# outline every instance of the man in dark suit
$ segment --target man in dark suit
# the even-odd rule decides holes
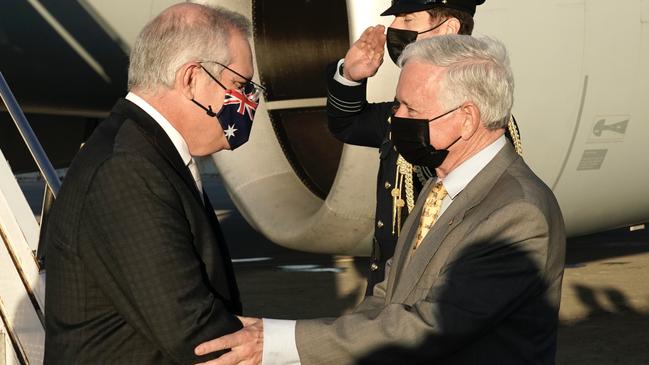
[[[416,42],[405,49],[399,64],[403,66],[396,92],[397,107],[392,118],[392,138],[400,154],[411,163],[435,169],[436,177],[427,183],[403,227],[394,256],[386,266],[386,278],[353,312],[337,318],[289,321],[245,319],[245,329],[198,346],[198,354],[231,347],[232,352],[207,364],[224,365],[251,358],[246,364],[256,364],[261,357],[264,364],[340,365],[367,364],[553,364],[556,351],[558,313],[565,254],[565,229],[560,209],[552,192],[532,171],[506,140],[504,133],[511,112],[514,83],[505,47],[497,41],[461,35],[445,35]]]
[[[250,22],[241,15],[224,9],[185,3],[170,7],[146,25],[135,42],[130,59],[128,95],[117,102],[108,118],[100,124],[72,163],[51,213],[45,237],[47,252],[45,363],[50,364],[188,364],[204,359],[195,355],[192,348],[203,341],[235,331],[243,326],[236,315],[241,313],[241,304],[228,250],[212,207],[202,188],[194,156],[204,156],[226,149],[233,149],[246,142],[256,106],[258,87],[250,81],[253,71],[250,44]],[[244,113],[237,113],[236,100],[245,107]]]

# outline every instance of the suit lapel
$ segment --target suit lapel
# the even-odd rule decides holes
[[[386,289],[386,294],[388,301],[393,292],[394,284],[398,281],[410,250],[417,231],[422,210],[426,199],[424,198],[417,199],[417,201],[412,211],[408,216],[401,230],[401,234],[397,243],[389,275],[388,285]],[[426,197],[430,192],[433,186],[434,179],[430,179],[422,188],[419,197]]]
[[[203,204],[203,199],[189,170],[182,160],[180,155],[167,134],[154,119],[135,104],[125,99],[120,99],[113,109],[113,112],[124,115],[136,123],[153,145],[170,164],[188,186],[199,203]]]
[[[406,265],[402,267],[402,279],[394,292],[394,300],[403,301],[412,290],[423,274],[430,261],[441,245],[448,234],[462,222],[465,213],[467,209],[467,205],[462,194],[458,194],[453,202],[443,213],[438,219],[425,237],[415,252],[412,251],[413,239],[409,244],[408,251],[404,255],[412,255],[410,262]]]
[[[203,200],[205,212],[206,212],[209,221],[217,237],[216,243],[218,247],[223,262],[230,263],[232,262],[229,250],[218,220],[213,207],[206,193],[203,191],[204,200]],[[226,278],[211,278],[212,281],[220,281],[223,286],[227,286],[229,290],[226,297],[232,307],[230,309],[236,314],[241,314],[242,310],[240,300],[240,295],[236,280],[236,279],[232,264],[222,265],[222,267],[226,274]]]
[[[459,241],[447,242],[446,237],[463,222],[466,215],[471,209],[481,202],[510,164],[519,157],[508,142],[494,158],[455,198],[452,203],[437,220],[416,251],[409,263],[405,266],[407,255],[411,255],[411,248],[423,205],[426,196],[432,188],[430,181],[419,197],[417,204],[419,208],[415,213],[413,209],[413,219],[408,219],[410,224],[408,235],[401,237],[408,240],[398,244],[399,265],[394,275],[390,274],[393,284],[388,285],[388,289],[393,288],[391,301],[403,302],[413,290],[416,284],[421,278],[433,257],[443,244],[457,244]]]

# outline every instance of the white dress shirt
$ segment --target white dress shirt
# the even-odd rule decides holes
[[[350,80],[339,74],[338,69],[339,71],[341,65],[344,61],[344,59],[340,59],[337,64],[333,79],[346,86],[358,86],[362,83]]]
[[[439,215],[439,218],[449,206],[455,198],[498,153],[503,148],[507,142],[506,137],[503,135],[495,141],[465,161],[449,173],[445,178],[441,179],[445,189],[448,193],[442,202]]]
[[[165,132],[178,152],[183,162],[190,170],[199,191],[202,195],[202,187],[200,174],[198,170],[196,161],[192,157],[189,151],[187,143],[182,136],[165,117],[161,114],[152,106],[142,98],[130,91],[125,98],[139,107],[155,120]]]
[[[299,355],[296,344],[295,335],[295,329],[296,321],[292,320],[281,320],[269,319],[263,318],[263,325],[264,331],[262,365],[295,365],[300,364]],[[440,210],[440,217],[449,206],[453,200],[497,154],[506,145],[506,139],[504,134],[491,144],[483,149],[450,172],[442,181],[444,186],[448,193],[442,202],[442,206]]]

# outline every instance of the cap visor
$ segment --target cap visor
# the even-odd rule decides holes
[[[394,4],[382,13],[380,14],[381,16],[396,15],[406,13],[410,13],[430,9],[435,7],[431,5],[413,4]]]

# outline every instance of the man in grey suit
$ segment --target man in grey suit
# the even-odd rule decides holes
[[[437,177],[428,181],[402,231],[394,257],[386,266],[387,278],[351,313],[338,318],[290,321],[244,319],[244,330],[203,344],[197,348],[197,353],[232,348],[231,352],[208,364],[260,363],[276,364],[553,364],[556,350],[556,335],[565,250],[565,234],[562,216],[553,193],[532,171],[503,136],[513,102],[513,78],[505,47],[497,41],[458,35],[445,35],[417,42],[407,47],[400,59],[402,70],[396,92],[397,105],[391,120],[392,137],[398,150],[410,163],[435,168]]]
[[[73,161],[51,213],[45,237],[47,248],[45,363],[50,364],[186,364],[215,357],[197,357],[193,348],[203,341],[238,330],[242,325],[236,315],[241,313],[241,304],[228,250],[213,209],[203,191],[194,156],[205,156],[224,149],[233,149],[247,141],[259,89],[250,79],[253,74],[249,21],[239,14],[220,8],[184,3],[169,8],[146,25],[136,40],[131,53],[129,71],[129,94],[117,102],[108,118],[101,123]],[[239,114],[237,102],[245,112]]]

